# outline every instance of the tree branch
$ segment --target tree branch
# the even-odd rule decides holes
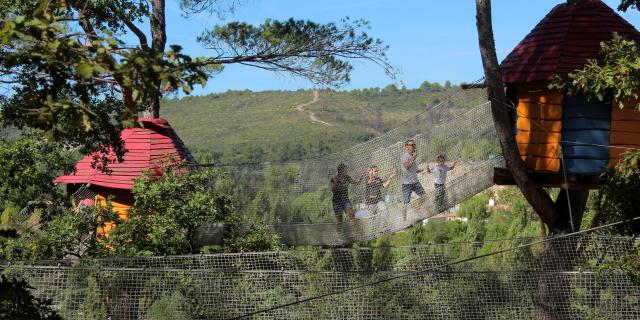
[[[129,29],[138,37],[140,44],[141,48],[145,49],[149,49],[148,43],[147,42],[147,38],[143,31],[140,29],[133,23],[127,19],[122,15],[120,15],[122,20]]]

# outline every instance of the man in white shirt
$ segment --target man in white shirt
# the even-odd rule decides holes
[[[405,222],[407,219],[407,205],[409,204],[412,192],[414,192],[420,197],[417,206],[419,207],[423,205],[425,192],[418,179],[417,174],[422,172],[424,170],[418,169],[418,165],[416,162],[416,144],[415,140],[411,139],[405,142],[405,152],[402,156],[400,161],[402,177],[403,209],[403,218]]]

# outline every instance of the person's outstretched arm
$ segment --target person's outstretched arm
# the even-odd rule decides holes
[[[391,184],[390,183],[395,176],[395,173],[392,173],[387,179],[387,180],[383,182],[382,186],[384,187],[382,188],[389,188],[387,187]]]
[[[362,181],[364,178],[366,174],[367,173],[364,173],[360,175],[357,180],[351,180],[354,185],[359,185]]]

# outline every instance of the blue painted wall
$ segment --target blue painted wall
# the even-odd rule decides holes
[[[564,160],[562,164],[563,168],[567,173],[584,174],[597,174],[603,172],[608,167],[609,152],[608,147],[610,139],[611,119],[611,103],[604,103],[600,101],[588,101],[584,96],[571,96],[563,98],[563,113],[561,138],[562,142],[562,152]]]

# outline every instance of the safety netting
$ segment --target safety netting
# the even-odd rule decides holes
[[[451,96],[434,107],[429,108],[382,135],[343,151],[321,157],[283,164],[265,163],[224,168],[234,181],[237,199],[246,199],[238,206],[240,210],[264,220],[280,235],[283,242],[290,245],[340,245],[377,238],[381,235],[404,229],[415,223],[443,212],[493,185],[493,167],[504,165],[490,110],[490,105],[481,89]],[[408,138],[416,141],[415,165],[422,171],[417,177],[425,192],[421,198],[414,192],[408,205],[403,203],[401,161]],[[342,216],[344,222],[338,225],[332,201],[331,178],[337,175],[337,168],[341,165],[345,166],[349,176],[360,184],[348,184],[349,201],[355,212],[355,219],[351,219],[345,212]],[[371,180],[368,171],[374,165],[379,171],[378,175],[384,182],[394,175],[387,188],[381,188],[380,200],[372,206],[367,200],[367,185]],[[223,228],[215,225],[204,225],[194,234],[195,245],[205,245],[219,241]],[[446,157],[445,165],[451,167],[456,162],[454,169],[448,172],[443,188],[435,188],[435,176],[427,170],[435,168],[439,155]]]
[[[271,252],[178,256],[113,258],[50,261],[2,262],[0,268],[2,274],[18,276],[28,281],[37,297],[52,299],[54,308],[67,319],[425,319],[640,319],[640,280],[627,272],[629,262],[638,260],[640,242],[636,239],[582,233],[543,239],[516,239],[470,243],[431,244],[406,247],[361,247]]]

